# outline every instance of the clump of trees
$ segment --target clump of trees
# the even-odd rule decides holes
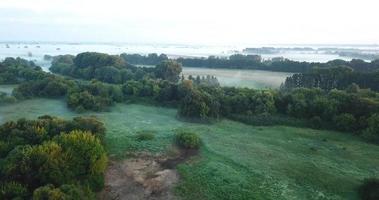
[[[356,71],[349,67],[335,67],[333,68],[316,68],[307,73],[303,73],[295,74],[290,77],[286,78],[285,82],[282,86],[283,89],[289,89],[303,87],[310,88],[317,87],[325,90],[338,89],[345,89],[350,86],[354,83],[361,88],[369,88],[375,91],[379,91],[379,72],[362,72]]]
[[[209,75],[203,76],[199,76],[199,75],[195,77],[191,75],[189,75],[188,78],[188,80],[191,80],[194,84],[201,85],[211,86],[215,87],[219,87],[220,85],[219,81],[218,81],[217,77]],[[185,78],[183,74],[182,77],[182,81],[186,79]]]
[[[81,53],[76,56],[66,55],[58,56],[53,59],[51,68],[50,69],[52,72],[69,76],[76,78],[79,78],[87,80],[95,79],[103,82],[115,84],[121,84],[133,80],[139,81],[147,78],[158,79],[162,79],[174,82],[179,81],[179,75],[182,70],[181,65],[174,61],[165,59],[160,59],[161,61],[155,68],[147,67],[138,67],[128,64],[126,61],[125,55],[120,56],[91,52],[84,52],[86,53]]]
[[[144,55],[136,54],[128,54],[124,53],[119,56],[123,59],[124,59],[127,63],[141,65],[157,65],[165,61],[170,59],[165,54],[161,54],[159,55],[155,53],[152,53],[145,56]]]
[[[44,76],[44,72],[42,71],[41,67],[37,66],[32,62],[24,59],[18,58],[6,58],[4,61],[0,62],[0,84],[16,84],[31,80],[37,80],[43,77]]]
[[[93,118],[74,118],[72,122],[49,116],[43,116],[35,120],[29,120],[21,119],[15,122],[11,121],[0,126],[0,199],[7,199],[52,199],[89,199],[94,196],[93,192],[98,191],[103,187],[103,176],[107,163],[107,158],[105,150],[102,144],[102,140],[105,130],[102,123]]]

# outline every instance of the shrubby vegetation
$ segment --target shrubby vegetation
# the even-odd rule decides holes
[[[157,79],[162,79],[174,82],[177,82],[182,69],[180,65],[174,61],[163,59],[155,68],[143,67],[138,67],[128,64],[125,60],[125,56],[120,56],[91,52],[86,52],[74,56],[68,55],[58,56],[53,59],[51,68],[50,69],[52,72],[77,78],[85,79],[87,80],[96,79],[103,82],[117,84],[121,84],[133,80],[140,80],[148,78]]]
[[[94,196],[93,191],[99,191],[103,186],[103,175],[107,162],[107,156],[101,140],[104,136],[105,130],[102,123],[93,118],[75,118],[71,121],[67,121],[57,118],[49,116],[43,116],[35,120],[29,120],[21,119],[15,122],[11,121],[0,126],[0,199],[36,199],[93,199]]]
[[[4,61],[0,62],[0,84],[16,84],[31,80],[37,80],[44,76],[44,72],[42,71],[41,67],[35,65],[33,62],[29,61],[19,58],[6,58]]]
[[[290,89],[294,88],[303,87],[311,88],[316,87],[321,88],[326,90],[337,89],[347,89],[345,88],[350,87],[353,83],[362,88],[369,88],[375,91],[379,91],[379,72],[362,72],[356,71],[351,68],[345,67],[336,67],[334,68],[316,68],[307,73],[303,73],[295,74],[287,78],[282,88],[285,89]]]
[[[148,131],[144,130],[144,131],[137,132],[137,140],[142,141],[149,140],[153,140],[155,137],[155,133],[152,131]]]
[[[185,132],[181,131],[177,133],[176,132],[175,139],[176,143],[182,148],[189,149],[198,149],[200,146],[201,142],[200,138],[197,134],[190,132]]]
[[[138,54],[128,54],[124,53],[119,56],[124,59],[127,63],[141,65],[157,65],[164,61],[168,60],[168,59],[167,55],[163,54],[158,55],[154,53],[149,54],[146,56]]]
[[[362,200],[375,200],[379,199],[379,179],[372,178],[370,179],[365,179],[363,184],[359,187],[359,194]]]

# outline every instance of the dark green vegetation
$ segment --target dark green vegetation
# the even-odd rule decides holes
[[[309,72],[305,73],[294,74],[293,76],[287,78],[283,86],[281,86],[285,89],[289,89],[297,87],[305,87],[310,88],[317,87],[325,90],[338,89],[345,89],[349,87],[353,93],[355,88],[351,86],[353,83],[360,87],[365,89],[370,88],[370,89],[379,92],[379,71],[374,72],[370,72],[369,70],[361,72],[348,67],[336,67],[334,68],[316,68]]]
[[[335,60],[325,63],[314,63],[293,61],[279,57],[268,60],[262,60],[261,56],[257,55],[246,55],[237,54],[227,57],[220,57],[210,56],[207,58],[179,58],[175,60],[183,65],[183,66],[188,67],[214,68],[239,69],[265,70],[283,72],[291,72],[300,73],[309,72],[317,68],[332,68],[338,66],[344,66],[349,67],[358,72],[373,72],[379,70],[379,60],[375,60],[371,62],[366,62],[359,59],[354,59],[349,62],[341,60]],[[151,54],[144,56],[133,54],[122,54],[122,57],[128,62],[132,64],[152,65],[156,65],[163,60],[168,59],[166,55],[162,54],[161,55]]]
[[[176,132],[175,139],[176,143],[181,147],[187,149],[197,149],[200,147],[201,141],[198,135],[194,133],[190,132],[186,132],[180,131],[177,134]]]
[[[33,195],[33,199],[45,199],[48,197],[56,199],[94,199],[94,191],[99,191],[104,185],[103,176],[107,163],[107,156],[101,141],[104,137],[105,129],[102,123],[93,118],[74,118],[71,122],[45,115],[35,120],[20,119],[17,121],[9,121],[0,126],[0,199],[30,199]]]
[[[362,200],[374,200],[379,199],[379,179],[366,179],[362,185],[360,186],[359,191],[360,196]]]
[[[0,62],[0,84],[15,84],[31,80],[36,80],[44,76],[44,74],[41,68],[42,67],[37,66],[32,62],[19,58],[6,58],[4,61]]]
[[[178,77],[182,70],[180,65],[169,60],[165,60],[158,64],[155,68],[138,67],[125,63],[127,62],[119,56],[92,52],[80,53],[76,56],[67,55],[55,57],[53,61],[50,69],[52,72],[64,75],[87,80],[96,79],[103,82],[118,84],[126,83],[127,81],[140,80],[148,78],[157,79],[162,79],[172,81],[177,81]]]
[[[148,140],[153,140],[155,138],[155,134],[154,131],[148,131],[144,130],[144,131],[137,132],[137,140],[143,141]]]
[[[124,59],[127,63],[143,65],[156,65],[168,59],[167,55],[163,54],[158,55],[154,53],[149,54],[146,56],[145,56],[138,54],[128,54],[124,53],[119,56]]]

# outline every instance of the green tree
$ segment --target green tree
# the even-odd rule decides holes
[[[156,66],[155,72],[155,76],[158,78],[159,78],[173,82],[175,82],[175,83],[179,81],[179,76],[182,71],[182,66],[178,63],[176,61],[170,60],[166,60],[168,61],[163,61],[163,62]]]

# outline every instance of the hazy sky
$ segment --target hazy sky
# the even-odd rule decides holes
[[[229,0],[100,0],[0,0],[0,41],[14,41],[18,40],[29,41],[67,41],[78,42],[82,41],[105,42],[156,43],[211,44],[274,44],[278,43],[319,44],[334,43],[332,44],[374,43],[379,44],[379,0],[373,0]]]

